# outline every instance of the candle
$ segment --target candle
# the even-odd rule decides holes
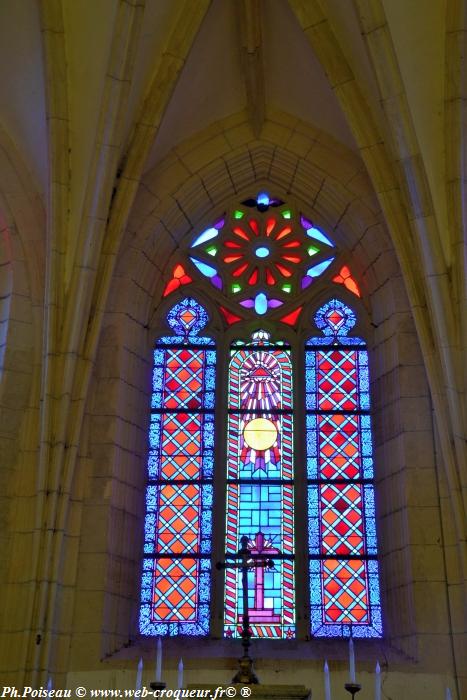
[[[184,669],[183,665],[183,661],[180,657],[180,660],[178,666],[178,689],[182,689],[183,687],[183,669]]]
[[[135,689],[137,690],[141,690],[142,686],[142,681],[143,661],[141,657],[140,659],[137,668],[136,682]]]
[[[157,642],[157,646],[156,669],[156,682],[161,682],[162,678],[161,676],[162,662],[162,644],[161,637],[158,637]]]
[[[355,667],[355,661],[354,646],[352,637],[350,637],[349,642],[349,664],[350,680],[351,684],[356,682]]]
[[[324,680],[325,696],[325,700],[331,700],[330,678],[329,668],[328,665],[327,660],[325,660],[324,667]]]
[[[381,671],[379,663],[379,661],[376,662],[375,673],[375,700],[381,700]]]
[[[446,687],[445,700],[452,700],[452,695],[449,687]]]
[[[52,677],[51,679],[50,675],[47,682],[47,691],[51,691],[53,687]]]

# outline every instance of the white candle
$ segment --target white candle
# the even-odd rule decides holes
[[[157,641],[157,645],[156,668],[156,682],[161,682],[162,678],[161,674],[162,668],[162,644],[161,637],[158,637]]]
[[[452,695],[449,687],[446,687],[445,700],[452,700]]]
[[[183,661],[180,657],[180,660],[178,666],[178,689],[182,689],[183,687],[183,672],[184,668],[183,665]]]
[[[381,700],[381,671],[379,663],[379,661],[376,662],[375,673],[375,700]]]
[[[135,688],[137,690],[141,690],[142,686],[142,681],[143,661],[141,657],[138,663]]]
[[[51,691],[53,689],[53,685],[52,678],[49,676],[47,683],[47,691]]]
[[[326,659],[325,661],[324,666],[324,680],[325,696],[325,700],[331,700],[330,676],[330,674],[328,664]]]
[[[349,642],[349,664],[350,680],[351,684],[356,682],[355,667],[355,659],[354,646],[352,637],[350,637]]]

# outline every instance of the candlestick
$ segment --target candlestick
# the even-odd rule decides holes
[[[161,637],[158,637],[157,641],[157,645],[156,668],[156,682],[161,682],[162,659],[162,644]]]
[[[354,645],[352,637],[350,637],[349,642],[349,665],[350,681],[351,685],[356,683],[355,662],[355,658]]]
[[[161,681],[162,671],[162,641],[160,637],[158,637],[157,641],[156,670],[156,680],[151,682],[150,686],[153,691],[159,691],[166,688],[166,683]]]
[[[142,679],[143,665],[143,661],[141,657],[138,663],[135,688],[137,690],[141,690],[142,686]]]
[[[324,667],[324,680],[325,696],[325,700],[331,700],[330,678],[329,668],[328,665],[327,660],[325,660]]]
[[[376,662],[375,673],[375,700],[381,700],[381,671],[379,663],[379,661]]]
[[[355,694],[359,692],[361,690],[361,686],[360,684],[352,683],[347,683],[345,684],[345,688],[352,696],[352,700],[354,699]]]
[[[178,689],[182,689],[183,687],[183,669],[184,671],[183,661],[181,657],[178,666]]]

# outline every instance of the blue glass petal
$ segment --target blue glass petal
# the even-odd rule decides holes
[[[192,257],[189,258],[193,263],[204,276],[211,278],[217,275],[217,270],[213,267],[207,264]]]
[[[264,315],[268,308],[268,304],[266,295],[261,292],[256,295],[255,300],[255,311],[260,315]]]
[[[316,240],[326,244],[332,247],[335,247],[334,243],[321,231],[314,227],[310,227],[306,232],[308,236]]]
[[[203,232],[195,239],[191,245],[191,247],[195,247],[212,239],[216,237],[219,232],[217,228],[212,227],[207,229]]]
[[[311,277],[317,277],[320,275],[330,266],[334,259],[334,256],[312,267],[307,270],[306,274]]]
[[[258,205],[262,205],[269,206],[270,200],[269,196],[266,192],[262,192],[257,194],[257,203]]]

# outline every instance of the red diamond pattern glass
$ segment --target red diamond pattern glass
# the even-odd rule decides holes
[[[306,397],[309,551],[311,633],[319,637],[382,637],[382,626],[378,571],[373,479],[373,469],[369,390],[368,356],[364,341],[348,334],[357,321],[354,311],[338,300],[333,298],[317,311],[314,321],[324,336],[311,338],[306,347]]]
[[[323,561],[322,568],[322,580],[325,622],[352,624],[357,623],[364,623],[368,621],[368,590],[365,561],[359,560],[328,559]]]
[[[155,618],[165,622],[183,622],[194,621],[196,617],[197,591],[197,577],[198,561],[188,558],[172,559],[166,558],[158,558],[155,563],[154,605],[153,610]]]
[[[318,398],[320,410],[324,411],[340,409],[345,410],[356,410],[357,406],[357,375],[356,352],[352,350],[336,350],[318,353],[318,383],[319,391]]]
[[[320,436],[320,451],[319,456],[320,470],[322,477],[326,479],[341,478],[356,479],[359,475],[361,458],[360,441],[360,421],[358,415],[329,414],[331,415],[318,415],[318,428]]]
[[[154,351],[152,410],[149,430],[148,483],[146,493],[145,541],[141,592],[140,631],[148,636],[178,635],[205,636],[209,633],[210,617],[209,589],[210,585],[212,524],[215,366],[216,353],[213,341],[197,334],[208,322],[207,313],[194,299],[187,297],[169,311],[166,321],[175,334],[158,339]]]
[[[320,486],[321,522],[321,533],[322,553],[326,555],[360,555],[364,553],[363,541],[362,488],[359,484],[325,484]]]

